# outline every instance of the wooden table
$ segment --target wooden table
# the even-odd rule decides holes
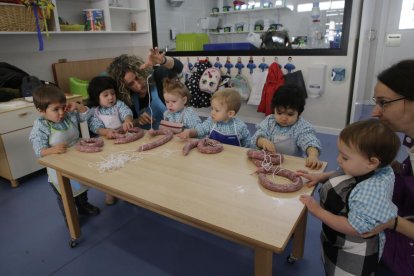
[[[105,140],[104,152],[96,153],[83,153],[71,148],[64,154],[47,156],[39,159],[40,164],[55,169],[57,173],[71,238],[74,246],[81,233],[68,179],[74,179],[86,185],[114,195],[124,200],[176,220],[253,248],[255,252],[255,275],[271,275],[272,267],[272,253],[282,253],[292,235],[294,237],[292,257],[298,259],[303,256],[307,211],[298,199],[300,194],[311,194],[312,189],[305,187],[294,193],[278,193],[267,190],[259,185],[257,175],[253,174],[255,167],[247,157],[245,148],[225,145],[222,153],[210,155],[202,154],[195,149],[187,156],[183,156],[181,152],[184,142],[176,138],[161,147],[145,152],[144,159],[128,163],[117,171],[99,173],[96,167],[89,166],[101,160],[102,156],[127,150],[132,153],[142,144],[159,137],[151,137],[147,134],[143,139],[127,144],[115,146],[111,140]],[[304,169],[304,159],[286,155],[283,167],[293,170]],[[168,150],[174,151],[167,157],[161,155]],[[280,182],[289,180],[279,178]]]

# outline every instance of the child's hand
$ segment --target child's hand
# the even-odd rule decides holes
[[[65,153],[67,150],[67,144],[65,143],[60,143],[56,145],[51,147],[49,150],[51,154],[58,154]]]
[[[114,130],[108,130],[105,135],[107,139],[114,139],[116,135],[116,131]]]
[[[312,174],[307,172],[308,171],[302,170],[298,170],[296,173],[296,175],[303,177],[309,181],[306,183],[307,187],[312,187],[318,184],[323,179],[321,174],[313,173]]]
[[[71,112],[77,110],[78,108],[77,106],[78,104],[74,102],[69,102],[66,104],[65,111],[67,112]]]
[[[175,135],[181,139],[185,140],[190,138],[190,132],[189,130],[185,130],[182,132]]]
[[[305,162],[305,166],[311,168],[309,169],[317,170],[321,168],[322,166],[322,162],[317,158],[319,157],[308,156],[310,157],[307,157]]]
[[[272,152],[276,152],[276,148],[274,144],[274,143],[267,139],[263,138],[258,138],[261,140],[259,141],[258,142],[258,146],[264,150]]]
[[[132,127],[133,129],[133,122],[131,121],[125,121],[122,125],[124,131],[126,132],[130,130]]]
[[[319,204],[312,196],[306,195],[301,195],[299,199],[308,209],[308,211],[314,215],[323,208],[319,205]]]

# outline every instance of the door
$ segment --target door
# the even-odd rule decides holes
[[[363,2],[362,17],[358,50],[358,57],[357,61],[351,112],[350,117],[350,122],[359,121],[363,105],[369,104],[373,94],[374,87],[377,81],[377,76],[382,70],[403,59],[413,59],[414,55],[412,48],[414,41],[414,29],[399,29],[401,10],[414,9],[414,0],[397,0],[393,1],[383,0],[367,0]],[[387,36],[400,35],[401,39],[400,43],[396,45],[390,45],[387,41]],[[375,29],[375,39],[369,41],[369,28]]]

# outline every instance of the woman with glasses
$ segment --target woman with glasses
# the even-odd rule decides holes
[[[165,53],[160,53],[158,48],[150,49],[146,63],[143,59],[134,55],[128,55],[124,54],[115,58],[108,68],[108,74],[116,80],[119,91],[120,100],[127,104],[133,110],[134,124],[147,129],[151,128],[158,129],[159,123],[163,118],[163,114],[166,110],[165,101],[163,95],[163,80],[166,78],[173,78],[182,72],[183,64],[177,59],[165,55]]]
[[[414,147],[414,60],[403,60],[380,73],[378,79],[374,92],[374,98],[375,106],[372,112],[372,116],[376,117],[389,126],[396,132],[402,132],[405,136],[403,140],[403,145],[410,149]],[[412,238],[414,235],[414,222],[409,222],[409,219],[414,217],[414,184],[413,167],[408,156],[403,163],[395,162],[393,167],[395,175],[395,180],[393,196],[393,202],[397,205],[399,218],[390,222],[389,227],[394,230],[386,230],[386,241],[382,261],[398,275],[414,275],[414,241]],[[404,235],[397,232],[405,233]]]

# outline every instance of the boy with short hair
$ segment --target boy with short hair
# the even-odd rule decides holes
[[[300,199],[314,216],[323,221],[321,238],[323,253],[323,259],[326,275],[374,275],[385,244],[385,236],[383,232],[368,239],[363,239],[360,235],[371,230],[378,225],[384,223],[397,216],[397,207],[391,202],[395,176],[390,165],[397,154],[400,146],[400,141],[397,135],[388,127],[378,120],[373,119],[356,122],[346,127],[341,131],[338,140],[338,149],[339,153],[337,161],[342,171],[312,174],[302,171],[297,174],[311,181],[307,185],[312,186],[329,179],[319,190],[321,206],[309,195],[301,195]]]
[[[214,93],[211,98],[211,115],[203,123],[196,126],[195,129],[188,129],[176,135],[182,139],[185,139],[197,137],[201,138],[206,137],[216,140],[224,144],[246,147],[250,147],[250,133],[245,123],[241,120],[235,117],[241,106],[241,96],[235,89],[229,88],[225,88]]]

